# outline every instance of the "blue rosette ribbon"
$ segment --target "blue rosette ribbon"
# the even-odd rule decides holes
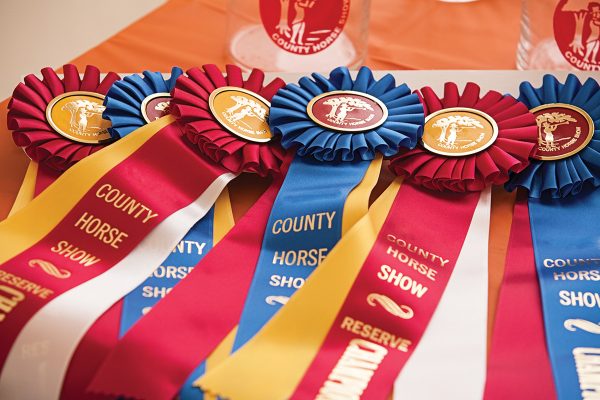
[[[272,100],[269,121],[273,133],[281,136],[282,146],[287,149],[296,146],[298,156],[311,156],[320,161],[336,161],[373,160],[378,152],[387,157],[394,155],[402,148],[414,148],[421,136],[424,119],[423,107],[417,95],[412,93],[406,84],[397,86],[394,77],[388,74],[378,80],[374,78],[372,71],[366,67],[362,67],[354,80],[346,67],[338,67],[331,72],[329,78],[317,73],[311,74],[312,78],[302,77],[297,84],[289,84],[284,88],[279,90]],[[351,91],[364,93],[378,99],[387,107],[388,115],[384,123],[377,127],[360,132],[343,132],[321,126],[312,120],[307,112],[308,105],[315,97],[331,91]]]
[[[530,289],[540,291],[541,307],[534,305],[535,312],[542,312],[544,321],[545,351],[552,369],[557,399],[572,399],[586,397],[586,393],[593,393],[584,387],[588,366],[598,358],[598,308],[592,302],[597,298],[598,282],[593,278],[598,272],[598,241],[600,232],[596,222],[600,217],[600,191],[596,190],[600,184],[600,86],[592,77],[583,83],[574,75],[570,74],[563,84],[551,75],[544,76],[542,86],[536,89],[528,82],[521,83],[520,98],[537,115],[539,144],[531,164],[521,172],[512,176],[506,186],[510,190],[520,187],[529,190],[526,211],[529,215],[529,224],[524,223],[522,218],[516,218],[513,223],[513,231],[530,228],[538,283]],[[526,262],[506,267],[525,270],[529,267]],[[565,125],[570,136],[561,136],[559,125]],[[571,109],[574,113],[570,115],[555,110],[560,108]],[[514,248],[528,244],[515,242]],[[519,272],[521,280],[529,275]],[[585,124],[575,112],[586,120]]]
[[[142,76],[136,74],[128,76],[112,86],[106,95],[104,103],[106,108],[103,114],[103,118],[111,121],[112,126],[108,129],[113,138],[121,138],[127,135],[133,131],[147,124],[143,114],[142,107],[144,100],[153,95],[161,93],[170,93],[173,88],[178,77],[184,73],[180,67],[173,67],[169,79],[165,79],[160,72],[144,71]]]
[[[589,144],[579,152],[563,159],[555,160],[540,160],[532,159],[528,167],[518,174],[513,174],[506,186],[507,190],[511,191],[518,187],[528,190],[530,198],[541,198],[548,197],[556,199],[564,198],[576,195],[583,191],[597,188],[600,184],[600,88],[597,82],[590,78],[582,84],[575,75],[569,74],[564,84],[560,82],[552,75],[544,75],[542,87],[534,88],[530,82],[523,82],[520,87],[520,95],[519,99],[531,109],[545,104],[562,103],[573,105],[582,109],[590,116],[594,123],[594,134]]]

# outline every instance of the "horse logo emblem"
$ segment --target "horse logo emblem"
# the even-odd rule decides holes
[[[593,122],[588,114],[583,110],[572,105],[556,103],[544,105],[531,110],[536,117],[536,121],[538,128],[538,147],[534,158],[541,160],[555,160],[568,157],[578,152],[587,146],[593,135],[594,128]]]
[[[264,28],[271,39],[277,46],[289,52],[300,55],[314,54],[323,50],[330,46],[341,34],[349,16],[350,0],[260,0],[260,13]]]
[[[155,93],[146,97],[142,102],[140,108],[143,116],[146,123],[150,123],[161,118],[162,117],[169,114],[170,110],[170,102],[171,98],[169,93],[164,93]]]
[[[600,60],[599,56],[600,46],[600,1],[578,0],[561,0],[557,5],[554,16],[554,33],[556,41],[561,52],[567,61],[576,68],[583,70],[595,71],[600,70]]]
[[[83,143],[97,144],[112,139],[107,129],[110,125],[110,122],[102,118],[102,114],[105,109],[103,104],[104,96],[96,93],[88,92],[68,92],[52,100],[47,107],[46,114],[47,119],[51,126],[60,134],[72,140]]]
[[[494,120],[488,115],[478,110],[463,108],[448,108],[429,115],[425,124],[423,138],[423,144],[425,148],[435,153],[450,156],[463,156],[477,153],[492,145],[496,138],[498,133],[498,127]]]
[[[241,88],[233,87],[225,87],[216,90],[211,95],[209,99],[209,106],[211,111],[222,126],[232,133],[247,140],[258,142],[264,142],[268,141],[273,137],[268,125],[268,118],[270,103],[265,99],[254,93]]]
[[[386,106],[378,99],[364,93],[349,91],[331,91],[316,97],[308,103],[307,110],[308,114],[313,121],[320,125],[334,130],[350,132],[355,131],[363,131],[376,128],[385,122],[388,112]]]

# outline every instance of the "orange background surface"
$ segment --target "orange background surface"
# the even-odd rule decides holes
[[[519,32],[520,0],[480,0],[473,3],[446,3],[435,0],[372,0],[368,55],[365,64],[375,69],[514,69],[516,48]],[[227,0],[171,0],[99,45],[71,61],[81,68],[88,64],[97,65],[102,71],[133,72],[145,70],[168,71],[175,64],[185,69],[207,63],[225,64],[226,24]],[[28,161],[23,152],[14,145],[6,126],[6,108],[8,101],[4,100],[0,106],[0,219],[4,218],[10,209],[23,178]],[[513,196],[498,189],[494,194],[490,255],[490,316],[492,316],[503,269],[506,246],[511,218]],[[241,215],[265,186],[266,182],[247,177],[239,180],[231,189],[235,216]]]

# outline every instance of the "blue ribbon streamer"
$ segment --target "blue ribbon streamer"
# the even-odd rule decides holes
[[[154,272],[138,287],[124,297],[119,334],[121,338],[143,315],[161,299],[167,295],[169,291],[189,273],[192,269],[207,253],[213,246],[214,216],[214,207],[212,207],[206,215],[194,225],[172,252]]]
[[[424,111],[418,97],[405,85],[396,86],[394,78],[389,74],[377,81],[370,70],[363,66],[354,81],[347,68],[337,68],[331,72],[329,79],[319,74],[312,74],[313,80],[307,77],[300,79],[299,85],[289,84],[273,97],[268,121],[274,134],[280,135],[283,148],[297,147],[297,156],[292,162],[273,206],[254,275],[240,320],[234,344],[235,351],[256,334],[297,290],[341,237],[344,206],[350,191],[360,183],[377,153],[389,156],[396,154],[401,147],[414,148],[422,134]],[[336,90],[349,90],[366,93],[380,99],[388,109],[388,116],[385,122],[375,129],[362,132],[339,132],[327,129],[313,122],[307,113],[307,105],[317,95]],[[205,362],[186,379],[186,393],[180,392],[182,400],[203,398],[200,389],[187,390],[205,371]]]
[[[521,99],[531,108],[550,103],[564,103],[578,106],[590,115],[596,127],[592,141],[580,152],[562,160],[546,161],[533,160],[531,165],[524,171],[512,177],[507,187],[511,189],[519,186],[529,190],[529,209],[536,268],[540,285],[547,345],[558,397],[563,400],[582,398],[600,388],[597,382],[597,371],[600,354],[600,298],[600,230],[597,223],[600,218],[600,191],[594,189],[600,185],[600,117],[600,89],[597,82],[591,79],[582,84],[574,75],[570,75],[563,85],[552,76],[546,75],[542,87],[535,89],[528,83],[521,84]],[[590,381],[595,375],[596,383]],[[590,374],[590,368],[596,370]]]
[[[272,208],[255,273],[243,309],[234,343],[234,351],[253,337],[270,319],[304,282],[320,262],[319,257],[324,257],[335,245],[341,236],[343,208],[348,194],[363,178],[370,164],[370,161],[361,161],[326,164],[315,160],[296,157],[291,163],[284,182]],[[180,393],[181,400],[203,399],[203,392],[191,385],[205,373],[206,365],[204,361],[190,375]],[[289,265],[285,261],[295,261],[294,265]],[[298,257],[303,257],[304,261],[299,261]]]
[[[597,191],[559,200],[553,199],[529,199],[529,209],[536,266],[541,292],[547,346],[550,358],[558,398],[566,400],[583,398],[583,391],[577,371],[576,359],[585,360],[585,355],[591,352],[580,349],[596,349],[592,353],[596,358],[600,357],[600,267],[600,230],[597,223],[600,219],[600,192]],[[595,326],[595,334],[582,328]],[[595,361],[590,364],[598,368],[598,363]]]
[[[149,96],[158,93],[170,93],[175,85],[176,79],[184,73],[180,67],[172,67],[170,79],[165,79],[160,72],[144,71],[142,76],[136,74],[125,77],[123,80],[118,81],[113,84],[106,95],[104,103],[106,108],[103,114],[103,118],[111,121],[112,126],[108,129],[114,139],[122,138],[142,126],[146,125],[141,108],[142,102]]]
[[[312,74],[312,80],[307,77],[301,78],[298,84],[289,84],[278,92],[272,99],[269,120],[273,133],[282,136],[281,143],[285,149],[297,146],[297,154],[301,156],[311,156],[320,161],[335,161],[372,160],[378,152],[387,157],[395,155],[401,147],[414,148],[421,136],[424,119],[423,107],[417,95],[412,93],[407,85],[396,86],[394,77],[388,74],[379,80],[375,79],[371,70],[365,66],[360,69],[354,81],[346,67],[339,67],[332,71],[329,78],[317,73]],[[338,90],[349,90],[363,92],[376,97],[384,103],[388,110],[388,117],[382,125],[374,129],[363,132],[350,133],[333,131],[316,124],[307,114],[307,105],[315,97],[324,93]]]
[[[234,346],[235,351],[253,337],[270,319],[304,282],[325,256],[335,245],[341,237],[343,210],[348,194],[363,178],[370,164],[369,161],[344,162],[333,165],[325,165],[318,161],[296,157],[291,164],[282,187],[275,201],[268,223],[256,269],[240,320]]]

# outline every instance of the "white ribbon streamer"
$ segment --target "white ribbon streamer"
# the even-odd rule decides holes
[[[476,400],[482,399],[485,382],[487,357],[486,353],[487,339],[488,275],[488,245],[490,221],[491,193],[489,188],[482,192],[464,243],[453,272],[439,304],[420,342],[397,379],[394,388],[394,400],[410,399],[415,400],[445,399]]]
[[[140,285],[161,263],[197,221],[209,211],[224,188],[236,175],[227,173],[220,176],[191,204],[175,212],[158,225],[134,250],[112,268],[98,276],[60,295],[41,308],[28,322],[20,333],[12,347],[0,376],[0,399],[23,400],[54,400],[59,398],[63,381],[71,359],[80,341],[88,330],[101,315],[128,293]],[[25,350],[40,349],[37,353]]]

